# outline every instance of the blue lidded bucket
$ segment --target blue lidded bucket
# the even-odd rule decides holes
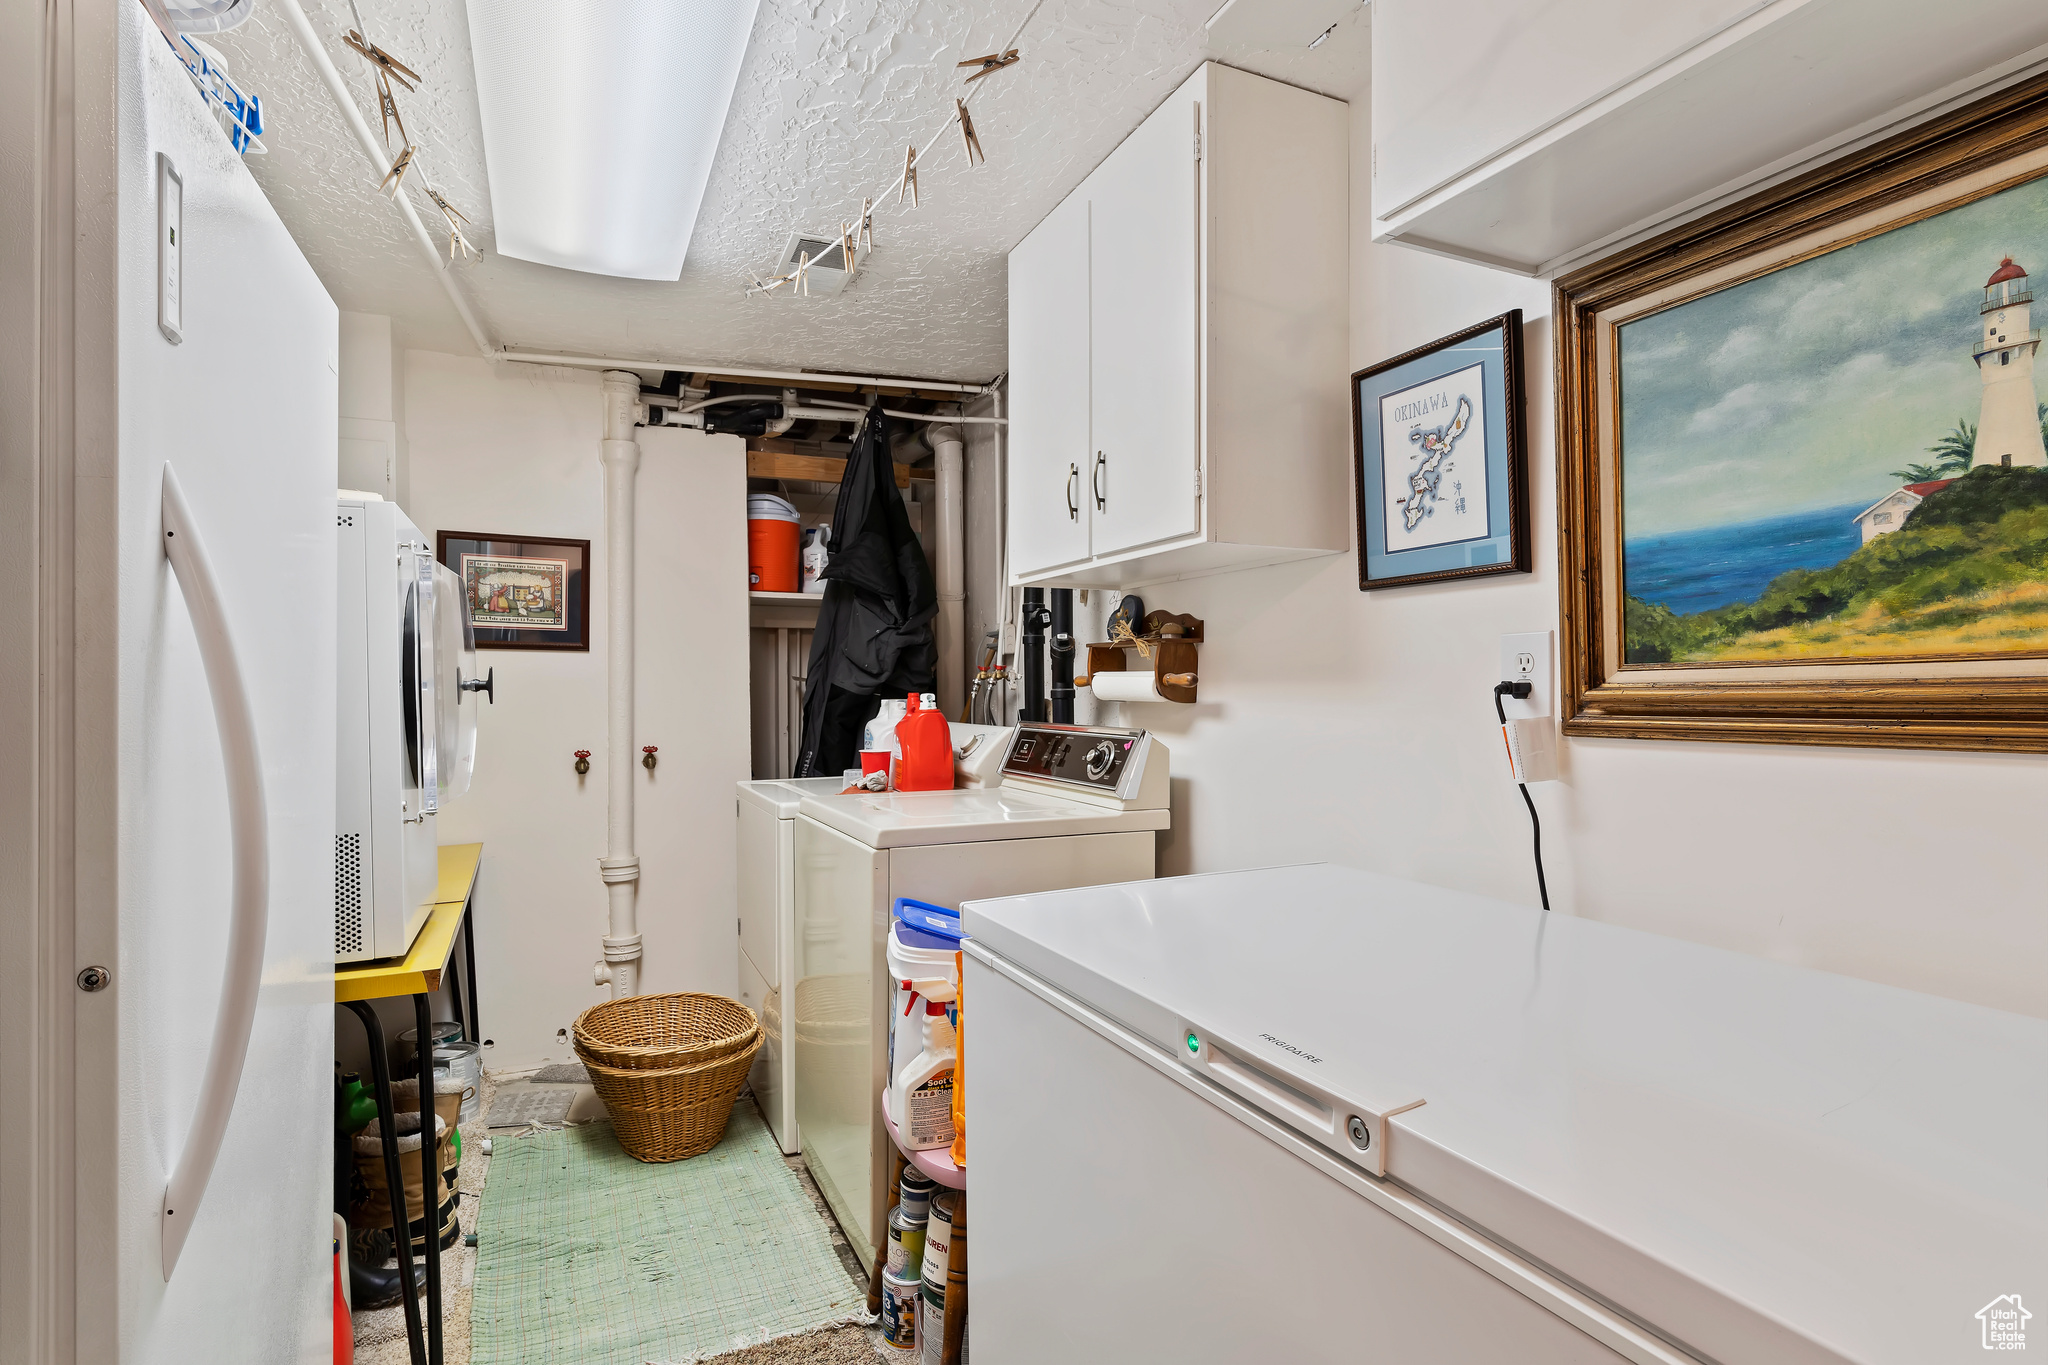
[[[945,951],[957,951],[962,940],[969,937],[961,927],[958,911],[904,897],[895,899],[893,912],[898,939],[904,946]]]

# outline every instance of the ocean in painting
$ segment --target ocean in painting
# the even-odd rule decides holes
[[[1858,503],[1733,524],[1628,540],[1624,548],[1625,592],[1631,597],[1668,608],[1674,614],[1685,615],[1756,600],[1771,581],[1791,569],[1818,569],[1837,563],[1859,548],[1860,534],[1854,518],[1864,507]]]

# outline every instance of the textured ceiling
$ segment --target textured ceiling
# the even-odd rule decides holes
[[[1203,25],[1220,0],[1045,0],[1017,43],[1023,60],[983,81],[972,110],[987,163],[967,169],[956,133],[940,141],[919,168],[923,205],[914,212],[887,197],[910,141],[922,146],[942,124],[961,85],[953,63],[994,50],[1031,8],[1025,0],[763,0],[681,280],[655,283],[591,276],[497,256],[462,0],[357,0],[372,38],[425,77],[421,90],[402,105],[426,175],[470,221],[469,236],[485,255],[457,272],[494,343],[518,348],[982,381],[1005,369],[1005,254],[1206,56],[1345,98],[1365,88],[1368,12],[1356,9],[1315,52],[1210,49]],[[339,307],[391,316],[402,345],[461,352],[473,347],[396,211],[384,200],[328,94],[273,7],[260,6],[248,25],[216,39],[237,79],[263,95],[268,153],[248,162]],[[856,280],[839,296],[745,295],[749,270],[768,276],[790,231],[830,231],[857,212],[863,194],[878,198],[873,249]],[[351,21],[346,0],[302,0],[374,128],[375,101],[364,63],[339,43]],[[430,231],[441,218],[417,188],[414,201]],[[689,58],[677,53],[676,78],[689,79]],[[1286,6],[1293,0],[1236,0]]]

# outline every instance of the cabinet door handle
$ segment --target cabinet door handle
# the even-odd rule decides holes
[[[1098,450],[1093,476],[1091,480],[1097,511],[1106,511],[1106,495],[1102,486],[1103,477],[1106,471],[1106,456]]]
[[[1079,504],[1077,500],[1079,477],[1078,464],[1070,464],[1070,474],[1066,484],[1066,498],[1071,521],[1078,521]]]

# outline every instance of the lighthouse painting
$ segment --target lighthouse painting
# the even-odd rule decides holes
[[[1629,667],[2048,656],[2048,413],[2036,376],[2041,334],[2032,317],[2032,268],[2048,276],[2048,178],[2041,177],[1627,321],[1615,330],[1622,654]]]

